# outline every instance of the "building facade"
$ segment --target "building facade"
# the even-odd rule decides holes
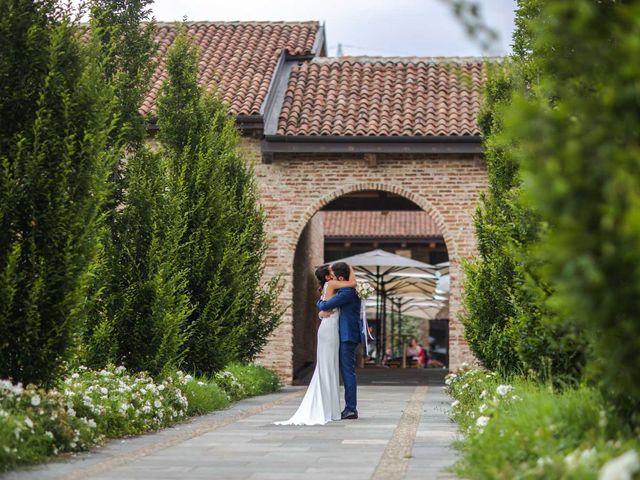
[[[277,370],[284,382],[292,382],[296,369],[315,358],[315,313],[313,305],[317,294],[312,275],[313,267],[325,261],[324,231],[319,212],[337,200],[363,192],[379,192],[411,203],[431,217],[442,249],[446,249],[451,266],[449,349],[451,369],[472,358],[460,324],[462,279],[461,261],[476,252],[472,217],[480,194],[488,185],[476,119],[484,73],[484,59],[347,57],[327,58],[324,28],[317,22],[194,22],[187,25],[188,34],[201,50],[200,83],[219,90],[243,133],[241,147],[247,161],[253,164],[267,221],[269,245],[266,261],[266,278],[280,275],[285,284],[280,301],[289,308],[259,359],[264,364]],[[161,60],[143,110],[153,116],[156,95],[166,74]],[[158,37],[161,58],[175,38],[176,24],[159,24]]]

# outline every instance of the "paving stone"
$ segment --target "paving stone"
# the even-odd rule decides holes
[[[218,479],[231,480],[343,479],[356,480],[371,479],[417,387],[368,385],[359,388],[359,410],[362,417],[356,421],[336,421],[323,426],[275,426],[274,421],[288,418],[298,406],[300,397],[285,400],[290,393],[298,391],[300,387],[288,387],[279,393],[238,402],[230,409],[189,421],[179,427],[123,441],[116,440],[89,454],[71,458],[63,462],[53,462],[33,469],[9,473],[6,478],[15,480],[62,478],[66,476],[104,480],[152,479],[163,480],[177,479],[182,480]],[[448,419],[449,400],[441,387],[429,386],[421,409],[417,410],[419,421],[414,437],[397,439],[408,446],[413,443],[406,473],[406,479],[455,479],[454,475],[446,470],[456,461],[457,453],[449,445],[458,437],[456,426]],[[230,418],[277,400],[284,402],[209,431],[201,432],[198,428],[213,418]],[[88,467],[103,468],[87,478],[79,475]],[[165,447],[154,449],[153,445],[174,438],[179,440]],[[142,448],[147,448],[150,453],[138,457],[130,455]],[[177,435],[196,431],[197,436],[181,440]],[[128,460],[122,464],[109,463],[123,459]]]

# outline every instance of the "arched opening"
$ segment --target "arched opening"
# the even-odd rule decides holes
[[[318,293],[314,272],[315,266],[378,249],[431,265],[448,266],[449,256],[442,219],[425,203],[403,192],[376,187],[361,188],[338,192],[328,198],[311,213],[298,239],[293,260],[293,380],[301,384],[308,379],[313,370],[316,353],[316,332],[319,325],[315,304]],[[369,376],[375,367],[391,369],[404,367],[421,368],[418,362],[402,362],[408,338],[415,338],[429,353],[430,361],[424,367],[447,368],[449,361],[448,296],[436,310],[421,308],[418,301],[413,308],[395,309],[395,303],[389,302],[385,307],[385,319],[380,312],[367,314],[377,342],[375,359],[360,364]]]

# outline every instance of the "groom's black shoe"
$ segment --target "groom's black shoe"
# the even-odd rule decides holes
[[[357,411],[350,411],[344,410],[341,414],[341,418],[342,420],[349,419],[356,419],[358,418],[358,414]]]

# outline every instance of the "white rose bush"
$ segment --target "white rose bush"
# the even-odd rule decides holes
[[[639,434],[620,422],[597,390],[585,386],[562,388],[544,384],[522,377],[515,377],[508,380],[491,371],[466,367],[446,376],[446,390],[453,399],[450,413],[453,420],[459,425],[463,438],[457,445],[464,455],[454,468],[461,477],[473,479],[510,479],[514,478],[557,479],[631,480],[640,478],[640,464],[637,459],[640,448]]]
[[[202,414],[228,406],[230,402],[248,396],[271,392],[279,387],[276,375],[262,366],[233,364],[212,378],[192,376],[179,371],[155,379],[146,373],[131,373],[121,366],[112,366],[99,370],[91,370],[81,366],[73,373],[65,377],[56,388],[46,390],[32,385],[15,384],[8,380],[0,380],[0,472],[22,464],[34,463],[58,454],[83,451],[101,443],[107,439],[137,434],[170,426],[192,415]]]
[[[183,376],[176,375],[176,381],[170,375],[159,383],[145,373],[131,374],[121,367],[104,369],[99,371],[84,370],[78,379],[67,378],[63,381],[64,397],[67,403],[72,406],[78,416],[93,419],[98,426],[99,431],[110,437],[132,434],[169,425],[184,418],[187,414],[188,401],[181,388],[186,382]]]

